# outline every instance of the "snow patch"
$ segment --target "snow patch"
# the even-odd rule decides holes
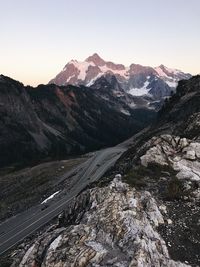
[[[165,73],[161,67],[161,66],[157,67],[154,68],[157,73],[160,77],[164,77],[168,78],[172,75],[169,76]],[[168,68],[169,67],[164,66],[164,70],[170,74],[175,75],[182,73],[180,70]]]
[[[164,72],[160,66],[155,68],[154,68],[157,73],[160,77],[168,77],[166,73]]]
[[[89,87],[93,85],[97,79],[101,77],[103,74],[104,73],[99,73],[96,77],[90,80],[90,81],[85,85]]]
[[[69,64],[73,64],[79,71],[79,74],[77,78],[80,80],[83,80],[81,81],[85,80],[86,74],[88,70],[89,66],[95,66],[93,62],[85,62],[87,61],[82,62],[74,60],[73,60],[69,62]],[[66,70],[67,66],[63,69]]]
[[[144,87],[138,88],[131,88],[128,93],[134,96],[138,96],[147,95],[151,89],[152,88],[147,88],[149,84],[149,81],[146,81],[143,86]]]
[[[65,81],[68,83],[74,76],[75,78],[75,74],[71,75],[73,76],[67,77],[69,78]]]
[[[169,73],[176,74],[182,73],[183,72],[177,69],[175,69],[169,68],[165,66],[165,68]]]
[[[173,80],[171,81],[164,81],[171,87],[176,88],[178,83],[176,82],[178,81]]]
[[[58,191],[54,193],[43,201],[42,203],[41,201],[41,204],[45,204],[47,202],[51,199],[55,197],[60,191]]]
[[[110,68],[105,65],[103,66],[100,67],[100,68],[103,73],[110,73],[110,72],[116,75],[119,75],[127,79],[128,75],[128,68],[126,68],[122,70],[114,70]]]
[[[120,109],[120,113],[121,112],[126,115],[130,116],[131,115],[129,111],[124,109]]]
[[[128,106],[132,108],[135,108],[137,105],[133,102],[129,103],[131,104],[128,103]]]
[[[146,89],[142,88],[132,88],[131,90],[130,88],[129,94],[133,95],[134,96],[140,96],[148,94],[149,90],[145,88]]]

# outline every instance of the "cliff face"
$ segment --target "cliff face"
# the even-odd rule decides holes
[[[62,158],[71,155],[78,154],[116,144],[140,130],[151,122],[155,116],[155,111],[146,109],[143,105],[131,107],[132,99],[127,94],[114,91],[112,86],[109,82],[103,90],[95,90],[91,88],[69,86],[65,87],[61,87],[54,85],[41,85],[36,88],[26,87],[22,84],[7,77],[1,75],[0,80],[0,167],[13,164],[27,164],[36,162],[42,159]]]

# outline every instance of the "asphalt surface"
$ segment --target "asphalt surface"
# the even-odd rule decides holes
[[[73,177],[73,183],[71,187],[69,192],[65,193],[61,192],[54,197],[51,201],[47,202],[49,204],[40,204],[22,213],[7,220],[0,225],[0,255],[1,255],[13,247],[21,241],[26,237],[30,235],[43,226],[49,222],[61,213],[74,197],[78,195],[86,186],[95,181],[101,178],[108,169],[114,165],[117,160],[126,149],[122,146],[118,146],[110,148],[104,149],[96,152],[85,162],[81,164],[76,168],[65,174],[59,180],[63,181],[69,177]]]

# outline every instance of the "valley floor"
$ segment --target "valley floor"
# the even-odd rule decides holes
[[[63,189],[63,187],[67,187],[70,182],[70,178],[66,180],[62,178],[64,174],[74,168],[88,159],[89,155],[81,157],[68,160],[57,161],[49,162],[38,165],[34,167],[26,168],[18,171],[14,171],[10,172],[8,169],[6,174],[4,169],[0,175],[0,189],[1,187],[0,196],[1,201],[0,204],[0,222],[6,219],[19,213],[24,211],[33,206],[41,203],[45,199],[52,194]]]

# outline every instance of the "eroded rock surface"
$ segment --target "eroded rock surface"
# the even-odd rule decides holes
[[[145,155],[141,156],[141,164],[146,167],[151,163],[162,165],[167,165],[173,168],[177,173],[176,178],[183,180],[187,180],[196,181],[200,182],[200,143],[189,140],[185,138],[181,138],[177,136],[166,135],[162,135],[159,137],[154,137],[144,146],[151,147],[147,150]]]
[[[167,244],[171,256],[175,259],[179,259],[181,258],[187,262],[192,262],[194,266],[200,266],[200,220],[199,222],[200,214],[200,144],[199,142],[176,136],[166,135],[162,135],[153,138],[144,145],[141,149],[147,151],[140,157],[141,161],[141,164],[147,168],[151,165],[156,166],[160,169],[160,176],[157,182],[157,187],[158,188],[157,196],[163,199],[167,207],[170,223],[165,227],[161,227],[161,232]],[[163,186],[165,194],[162,193]]]
[[[189,266],[189,265],[171,260],[165,242],[157,231],[157,227],[166,223],[162,214],[164,207],[161,203],[160,206],[148,191],[137,191],[121,181],[120,174],[107,186],[102,188],[89,189],[91,207],[83,216],[79,224],[66,227],[46,232],[32,244],[21,254],[21,258],[16,257],[17,260],[13,263],[12,267],[18,266],[22,267],[27,266],[33,266],[52,267],[50,266],[62,267],[71,266],[75,267],[92,266],[114,266],[118,267],[127,266],[150,266]]]

